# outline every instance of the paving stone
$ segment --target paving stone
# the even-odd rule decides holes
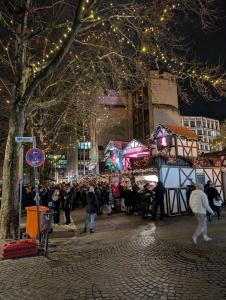
[[[225,230],[226,221],[222,222],[225,226],[216,228],[215,243],[205,243],[201,240],[198,248],[193,246],[190,239],[195,222],[191,216],[175,218],[169,218],[159,227],[152,222],[144,221],[138,216],[113,215],[109,218],[98,218],[95,234],[79,234],[63,243],[60,243],[54,252],[49,253],[48,258],[40,257],[27,258],[16,260],[0,261],[0,280],[1,284],[0,299],[51,300],[71,300],[75,299],[84,300],[94,299],[99,300],[133,299],[180,300],[184,299],[217,300],[226,299],[226,239],[223,233],[219,234],[220,230]],[[83,224],[76,224],[79,228],[83,229]],[[213,220],[211,226],[216,226]]]

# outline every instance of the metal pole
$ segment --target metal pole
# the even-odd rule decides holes
[[[35,183],[35,197],[37,213],[38,232],[38,239],[40,243],[40,218],[39,201],[40,200],[39,193],[39,183],[38,172],[38,168],[36,167],[34,167]],[[36,148],[36,139],[37,138],[33,137],[33,147]]]
[[[78,141],[77,126],[77,119],[75,119],[75,154],[74,152],[75,156],[75,173],[77,179],[78,173]]]
[[[22,200],[23,184],[23,171],[24,167],[23,169],[24,159],[24,145],[21,145],[21,149],[20,166],[20,181],[19,198],[19,214],[18,219],[19,217],[18,222],[18,240],[20,240],[21,232],[21,216],[22,204]]]
[[[83,175],[87,174],[86,173],[85,166],[85,130],[84,119],[83,122]]]

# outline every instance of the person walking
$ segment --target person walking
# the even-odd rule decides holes
[[[207,211],[212,215],[214,215],[214,212],[209,205],[208,199],[206,194],[205,194],[203,190],[203,186],[200,184],[195,184],[195,190],[191,192],[190,199],[190,207],[196,218],[198,222],[198,225],[192,237],[193,242],[196,246],[199,235],[200,236],[202,233],[204,241],[208,241],[212,240],[207,234]]]
[[[89,191],[87,195],[87,200],[86,215],[84,231],[85,234],[87,231],[87,229],[90,229],[90,233],[94,233],[94,226],[96,215],[98,212],[98,205],[97,198],[95,194],[95,191],[93,186],[90,186]]]

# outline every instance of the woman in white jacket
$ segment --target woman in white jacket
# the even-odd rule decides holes
[[[196,189],[191,193],[189,202],[191,210],[195,215],[196,218],[198,222],[198,225],[192,237],[193,242],[196,246],[198,237],[202,234],[205,241],[208,241],[212,239],[207,235],[207,210],[210,214],[214,215],[214,211],[210,208],[206,194],[203,191],[203,186],[200,184],[196,184],[195,187]]]

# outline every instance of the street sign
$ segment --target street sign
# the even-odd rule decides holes
[[[33,137],[15,137],[15,141],[18,143],[33,143],[34,140]]]
[[[45,160],[45,156],[44,152],[40,149],[36,148],[32,148],[28,150],[26,154],[26,161],[30,166],[35,167],[39,167],[43,165]]]

